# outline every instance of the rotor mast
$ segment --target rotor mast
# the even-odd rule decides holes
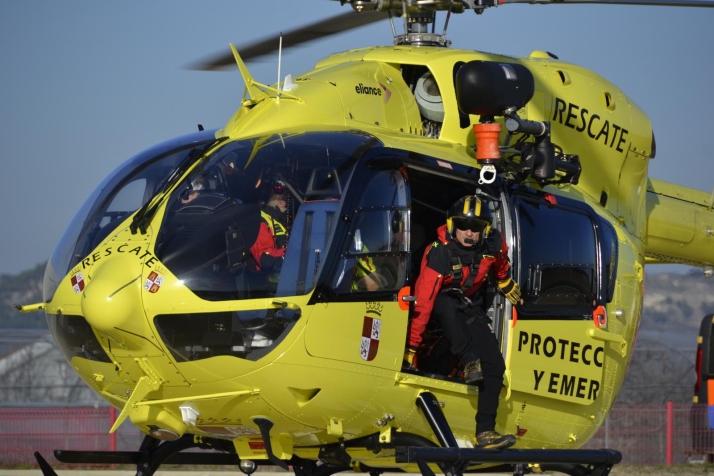
[[[343,3],[349,3],[358,14],[364,11],[379,11],[388,13],[394,35],[394,45],[427,46],[447,47],[451,45],[451,41],[446,39],[446,33],[451,13],[460,13],[464,11],[465,7],[463,2],[451,0],[344,0]],[[442,33],[435,33],[436,11],[446,11],[447,15]],[[404,20],[403,27],[404,33],[397,35],[394,26],[393,16],[401,16]]]
[[[607,4],[703,7],[714,7],[714,0],[341,0],[342,4],[349,3],[358,14],[367,11],[388,13],[394,35],[394,44],[399,45],[448,47],[452,42],[446,39],[446,31],[451,13],[461,13],[469,9],[480,15],[486,8],[496,7],[502,4],[521,3],[538,3],[542,4],[557,3],[584,4]],[[443,33],[439,34],[434,32],[436,11],[446,11],[447,15],[444,26]],[[404,33],[400,35],[396,34],[392,17],[396,15],[404,17]],[[429,33],[429,25],[433,26]]]

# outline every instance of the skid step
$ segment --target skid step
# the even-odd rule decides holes
[[[610,449],[585,449],[569,450],[547,449],[516,449],[498,450],[473,448],[459,448],[417,447],[395,447],[395,459],[397,463],[417,463],[423,475],[434,476],[434,472],[429,468],[428,463],[438,464],[442,469],[445,465],[453,468],[465,468],[471,465],[482,464],[508,464],[513,465],[514,474],[521,476],[524,472],[524,464],[537,464],[552,470],[564,472],[576,476],[608,476],[613,465],[621,462],[622,456],[620,452]],[[459,473],[458,469],[454,473]]]

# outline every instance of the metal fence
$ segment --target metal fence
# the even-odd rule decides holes
[[[704,404],[674,404],[670,402],[666,404],[618,404],[614,405],[607,419],[598,432],[584,447],[591,448],[611,448],[619,450],[623,456],[623,463],[646,465],[679,464],[695,461],[711,462],[714,451],[714,431],[709,430],[708,406]]]
[[[108,432],[116,418],[116,409],[112,407],[60,407],[40,408],[24,407],[22,408],[0,408],[0,467],[10,467],[37,466],[33,453],[38,450],[52,466],[58,465],[53,455],[54,449],[77,450],[137,450],[144,435],[130,423],[124,423],[113,435]]]
[[[622,451],[624,464],[652,465],[685,463],[693,459],[710,462],[714,449],[714,431],[708,429],[708,409],[707,405],[669,404],[616,404],[598,433],[586,444],[585,448],[612,448]],[[54,449],[79,450],[111,450],[130,451],[138,449],[143,436],[138,429],[127,422],[122,425],[113,436],[108,431],[116,417],[115,409],[108,407],[40,408],[23,407],[19,408],[0,408],[0,467],[35,466],[34,451],[40,451],[53,467],[58,464],[52,455]]]

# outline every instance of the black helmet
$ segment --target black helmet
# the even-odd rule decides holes
[[[471,194],[460,199],[453,204],[448,211],[447,218],[447,229],[450,235],[453,236],[455,229],[469,229],[480,234],[480,240],[488,235],[492,222],[492,215],[488,206],[477,196]]]
[[[285,185],[282,181],[278,180],[269,180],[262,183],[260,187],[264,202],[268,202],[272,198],[278,196],[283,198],[287,198],[287,191]]]

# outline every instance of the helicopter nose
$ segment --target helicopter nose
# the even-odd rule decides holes
[[[141,263],[131,256],[115,256],[89,272],[90,279],[83,292],[81,303],[82,313],[89,324],[98,330],[110,333],[118,328],[126,328],[132,319],[144,315],[141,294]]]

